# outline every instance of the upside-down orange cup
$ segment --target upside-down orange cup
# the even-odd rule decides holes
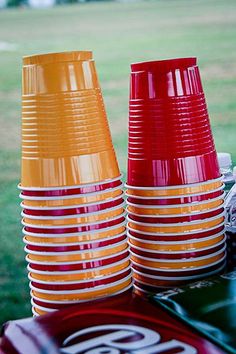
[[[130,266],[129,256],[124,259],[111,265],[100,267],[94,268],[89,271],[88,270],[60,272],[38,271],[31,269],[28,264],[28,268],[29,273],[33,279],[37,280],[51,283],[59,281],[62,282],[79,281],[87,279],[95,279],[111,274],[118,272]]]
[[[31,287],[33,295],[41,299],[49,300],[54,301],[67,301],[74,302],[82,300],[88,300],[101,297],[108,296],[127,288],[132,283],[131,276],[129,276],[124,279],[108,286],[101,286],[88,291],[83,290],[81,291],[55,292],[49,291],[49,292],[37,289]]]

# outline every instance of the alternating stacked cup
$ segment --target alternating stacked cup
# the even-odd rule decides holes
[[[74,303],[117,294],[131,287],[131,274],[125,224],[125,210],[121,178],[112,142],[94,62],[91,52],[67,52],[25,57],[23,61],[22,124],[22,175],[20,184],[22,203],[22,218],[26,257],[28,267],[33,308],[34,314],[41,314]]]
[[[127,190],[128,230],[135,288],[143,293],[186,283],[219,272],[225,266],[224,203],[223,183],[221,178],[203,90],[196,58],[185,58],[170,60],[139,63],[131,65],[130,101],[129,106],[129,129]]]

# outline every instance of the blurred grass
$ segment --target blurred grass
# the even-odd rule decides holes
[[[63,6],[45,10],[17,9],[0,11],[0,41],[9,43],[15,46],[15,50],[1,51],[0,60],[0,125],[1,129],[0,150],[0,221],[2,249],[0,259],[0,322],[30,315],[30,302],[21,231],[20,214],[17,186],[20,178],[20,114],[21,56],[37,53],[70,50],[93,50],[102,87],[115,145],[122,171],[126,170],[128,91],[129,64],[134,61],[160,59],[172,57],[197,56],[208,104],[217,150],[231,152],[236,164],[236,145],[235,141],[236,121],[236,50],[235,42],[236,34],[236,0],[157,0],[124,3],[114,2],[80,4],[71,6]]]

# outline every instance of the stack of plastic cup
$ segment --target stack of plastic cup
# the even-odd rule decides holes
[[[22,173],[20,186],[22,202],[22,219],[26,256],[28,267],[33,308],[34,313],[40,313],[39,306],[46,312],[79,302],[117,294],[131,287],[131,272],[125,224],[125,216],[123,186],[111,138],[94,62],[91,52],[69,52],[33,56],[24,58],[23,63],[22,130]]]
[[[224,203],[224,187],[220,173],[203,90],[195,57],[179,59],[139,63],[131,65],[130,101],[129,106],[129,131],[127,192],[128,230],[135,288],[142,292],[151,291],[183,284],[219,272],[225,266]]]

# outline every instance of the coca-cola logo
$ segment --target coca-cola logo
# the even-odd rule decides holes
[[[133,325],[119,324],[110,324],[108,325],[103,325],[95,326],[83,329],[76,332],[71,335],[64,340],[63,345],[60,352],[64,354],[77,354],[81,353],[86,354],[121,354],[125,353],[136,354],[152,354],[173,352],[177,354],[196,354],[197,350],[193,346],[178,340],[172,339],[165,342],[161,342],[161,335],[157,332],[148,328]]]

